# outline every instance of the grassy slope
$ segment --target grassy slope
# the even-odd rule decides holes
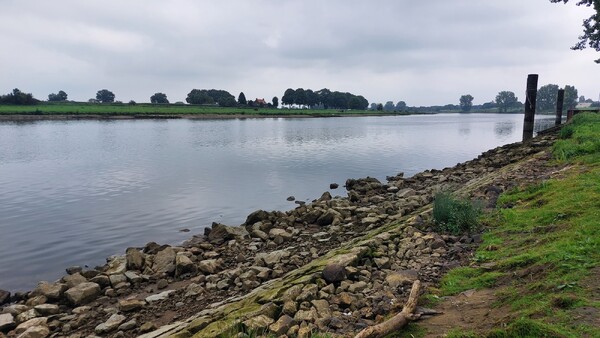
[[[157,104],[138,104],[134,105],[124,104],[101,104],[79,103],[41,103],[37,105],[0,105],[0,114],[6,115],[21,114],[55,115],[62,114],[82,114],[105,115],[132,115],[155,114],[195,115],[200,114],[223,115],[319,115],[338,115],[342,111],[334,110],[282,109],[254,108],[249,107],[241,108],[230,108],[193,105]],[[363,114],[367,113],[366,111],[354,110],[344,110],[343,114]]]
[[[495,288],[498,302],[492,306],[510,306],[512,320],[506,328],[500,328],[488,333],[486,337],[600,337],[600,328],[593,324],[594,316],[600,316],[600,300],[598,296],[598,277],[600,273],[600,114],[583,114],[575,117],[573,124],[560,131],[563,139],[555,144],[553,151],[557,161],[565,161],[571,165],[559,179],[548,180],[521,190],[511,191],[501,196],[497,211],[485,217],[490,229],[484,236],[484,242],[474,256],[477,263],[492,266],[492,269],[465,267],[452,270],[443,280],[441,287],[438,291],[440,295],[454,295],[470,289]],[[455,332],[450,336],[459,337],[477,337],[473,333]],[[592,314],[583,320],[581,314],[584,309]]]

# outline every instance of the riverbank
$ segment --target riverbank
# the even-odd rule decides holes
[[[13,304],[4,307],[0,323],[0,330],[14,336],[19,333],[80,337],[92,334],[107,336],[135,336],[147,332],[146,337],[175,335],[179,337],[198,336],[212,337],[237,330],[306,336],[316,332],[325,332],[332,336],[352,334],[383,319],[403,304],[412,281],[419,278],[427,287],[436,286],[445,273],[456,266],[469,263],[473,252],[483,239],[479,234],[455,236],[436,233],[431,219],[431,203],[437,191],[452,191],[459,195],[477,197],[493,207],[500,192],[560,175],[567,164],[553,161],[550,151],[557,135],[543,135],[523,144],[511,144],[485,152],[476,159],[446,169],[426,171],[409,178],[397,174],[384,183],[371,178],[347,181],[348,198],[333,198],[327,192],[317,200],[288,212],[257,211],[249,215],[242,228],[216,224],[206,234],[195,236],[179,248],[151,243],[142,248],[129,248],[125,256],[111,258],[106,265],[89,270],[73,267],[60,281],[40,284],[33,292],[20,293],[7,297]]]
[[[363,116],[385,116],[408,115],[408,113],[385,112],[358,110],[314,109],[302,109],[246,107],[222,107],[180,104],[138,104],[134,105],[124,104],[61,103],[60,103],[39,103],[41,104],[27,106],[23,105],[0,105],[0,120],[16,121],[31,120],[60,120],[83,119],[149,119],[166,118],[215,119],[250,118],[313,117],[340,117]]]

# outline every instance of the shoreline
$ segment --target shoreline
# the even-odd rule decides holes
[[[463,238],[437,235],[429,226],[430,214],[429,206],[436,190],[445,189],[488,198],[487,186],[493,183],[494,175],[508,168],[552,145],[553,135],[544,135],[524,143],[514,143],[486,151],[478,157],[450,168],[427,170],[408,178],[399,175],[391,177],[384,184],[373,178],[349,179],[346,183],[348,197],[334,198],[327,192],[312,202],[287,212],[259,210],[249,215],[245,223],[239,227],[214,223],[203,235],[195,235],[180,246],[161,245],[152,242],[141,248],[128,248],[124,256],[109,257],[105,266],[85,270],[79,267],[67,268],[67,275],[55,282],[42,282],[31,292],[19,292],[8,297],[12,323],[0,329],[0,333],[34,321],[36,327],[54,334],[107,334],[120,330],[122,336],[131,336],[153,331],[176,322],[178,331],[215,333],[213,324],[226,319],[221,311],[212,313],[199,326],[189,327],[193,321],[187,321],[208,308],[221,309],[236,299],[242,304],[232,305],[239,310],[248,309],[246,313],[236,313],[236,317],[250,319],[267,315],[251,304],[279,304],[286,316],[304,324],[311,329],[333,329],[340,332],[356,330],[356,324],[368,324],[370,319],[359,311],[367,305],[357,301],[365,290],[384,291],[379,287],[390,284],[391,276],[406,281],[418,278],[433,286],[444,272],[469,256],[474,244],[479,241],[477,234]],[[348,298],[340,299],[335,287],[340,281],[311,277],[333,261],[343,265],[345,286],[338,292],[347,293]],[[303,285],[294,297],[297,304],[286,309],[285,301],[264,301],[265,293],[276,286],[278,295],[289,293],[292,285]],[[316,321],[324,316],[344,318],[339,311],[348,308],[357,314],[334,324]],[[300,309],[303,291],[309,292],[304,299],[313,302],[314,308]],[[390,246],[403,250],[403,257],[389,256],[385,253]],[[400,278],[387,270],[414,271]],[[406,296],[404,289],[394,289],[395,298],[401,299]],[[119,324],[110,327],[110,317]],[[315,300],[316,291],[324,302]]]

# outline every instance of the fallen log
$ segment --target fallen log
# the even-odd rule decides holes
[[[416,320],[420,315],[414,313],[417,306],[418,297],[420,286],[420,281],[416,280],[413,284],[408,299],[401,312],[386,321],[376,325],[368,327],[357,334],[354,338],[380,338],[399,330],[410,322]]]

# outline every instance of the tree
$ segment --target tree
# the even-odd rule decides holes
[[[295,92],[293,89],[289,88],[284,92],[284,94],[282,97],[282,104],[287,105],[289,106],[293,104],[295,100]]]
[[[559,88],[559,86],[555,84],[548,84],[539,88],[537,93],[536,106],[536,110],[540,112],[551,112],[555,111],[556,105],[557,96]]]
[[[377,106],[377,111],[382,111],[384,107],[383,106],[380,102]]]
[[[150,97],[150,102],[154,104],[168,104],[169,102],[167,98],[167,95],[163,93],[156,93]]]
[[[407,107],[407,104],[403,101],[399,101],[396,105],[395,110],[399,112],[401,112],[406,111]]]
[[[577,106],[578,92],[576,88],[574,86],[566,85],[564,89],[565,90],[564,99],[564,107],[568,110],[573,109]]]
[[[99,90],[96,95],[96,100],[103,103],[110,103],[114,102],[115,96],[112,92],[106,89],[101,89],[103,90]]]
[[[393,111],[395,107],[394,103],[391,101],[387,101],[383,108],[384,111],[389,112]]]
[[[57,93],[52,93],[48,95],[48,101],[53,102],[55,102],[66,101],[68,96],[67,97],[67,93],[61,90]]]
[[[295,96],[294,103],[299,106],[303,106],[306,105],[307,102],[306,97],[306,91],[302,88],[298,88],[295,92]]]
[[[273,97],[272,101],[272,105],[274,108],[278,108],[279,104],[279,100],[278,97],[274,96],[276,97]]]
[[[376,104],[378,103],[371,103],[370,108],[370,110],[377,110],[378,105]]]
[[[221,98],[220,99],[218,102],[219,106],[224,107],[232,107],[236,106],[237,103],[234,96],[225,96]]]
[[[518,101],[518,98],[516,97],[514,92],[510,91],[500,91],[496,97],[495,101],[500,110],[500,112],[506,112],[511,108],[515,107]]]
[[[0,95],[0,104],[5,104],[26,105],[36,104],[40,101],[32,97],[34,96],[30,93],[25,93],[21,91],[16,87],[12,92],[6,95]]]
[[[600,51],[600,0],[578,0],[576,5],[579,6],[584,5],[588,7],[593,6],[596,13],[591,15],[589,18],[583,21],[583,34],[579,37],[579,41],[570,49],[577,50],[581,50],[589,47],[595,49],[596,51]],[[557,3],[561,2],[566,3],[570,0],[549,0],[553,3]],[[600,58],[594,61],[600,64]]]
[[[461,96],[459,102],[460,100],[459,106],[460,104],[461,111],[466,112],[470,111],[472,107],[473,104],[472,103],[474,98],[472,95],[468,94],[467,95],[463,95]]]
[[[247,100],[244,93],[242,92],[241,91],[238,97],[238,101],[237,99],[238,104],[242,105],[246,105],[247,104]]]
[[[193,89],[187,96],[186,98],[186,102],[190,104],[214,104],[214,99],[213,99],[208,95],[206,91],[201,90],[197,89]]]

